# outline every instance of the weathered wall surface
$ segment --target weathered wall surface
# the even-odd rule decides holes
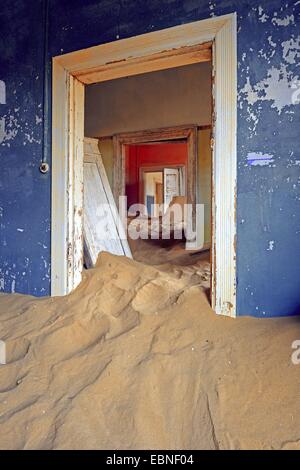
[[[300,193],[300,152],[299,139],[300,117],[299,25],[300,5],[299,0],[265,0],[255,4],[246,0],[153,0],[145,2],[138,0],[49,0],[49,44],[46,50],[49,62],[52,56],[110,41],[230,12],[238,11],[238,194],[237,215],[238,315],[271,316],[300,313],[299,281],[300,225],[299,217]],[[45,25],[42,0],[3,0],[1,5],[0,56],[0,79],[6,84],[6,104],[0,104],[1,136],[0,216],[1,220],[0,289],[10,292],[14,290],[41,295],[49,293],[49,273],[50,251],[49,235],[50,213],[50,174],[45,177],[39,174],[38,164],[45,151],[50,160],[50,149],[43,137],[44,113],[43,96],[43,50]],[[46,127],[44,135],[50,137]]]
[[[0,79],[3,83],[0,104],[0,291],[30,293],[36,295],[44,295],[49,293],[50,272],[50,174],[42,175],[39,171],[39,166],[43,153],[43,123],[44,101],[43,95],[44,73],[44,60],[43,1],[30,2],[22,1],[1,2],[0,25]]]

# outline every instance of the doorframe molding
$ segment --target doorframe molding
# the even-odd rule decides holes
[[[125,179],[126,175],[125,166],[126,158],[125,145],[142,145],[148,143],[164,142],[180,140],[184,139],[187,143],[188,150],[186,180],[186,185],[187,203],[192,205],[194,209],[197,201],[197,140],[197,134],[198,130],[196,125],[189,125],[185,126],[178,126],[140,131],[117,134],[113,136],[113,193],[118,207],[119,196],[124,196],[126,192],[125,187]]]
[[[144,173],[151,172],[158,172],[162,173],[163,177],[163,185],[164,183],[164,168],[166,168],[167,167],[161,166],[153,166],[149,165],[151,166],[143,166],[139,167],[139,181],[140,185],[143,180],[142,177]],[[173,164],[169,165],[168,163],[167,168],[172,168],[178,169],[180,168],[186,170],[186,165],[182,164],[177,164],[179,165]],[[144,195],[145,197],[144,188],[141,192],[140,188],[139,189],[139,203],[145,204],[145,200]],[[186,186],[186,177],[185,178],[185,188]],[[185,170],[185,175],[186,175],[186,171]]]
[[[214,69],[214,82],[213,89],[214,103],[213,148],[212,251],[212,307],[217,313],[232,316],[236,315],[236,176],[237,167],[236,146],[237,118],[237,34],[236,13],[202,20],[128,38],[59,56],[53,58],[52,119],[52,203],[51,226],[51,295],[66,295],[80,283],[82,273],[83,221],[83,145],[84,123],[84,85],[132,75],[210,60],[211,56],[211,44]]]

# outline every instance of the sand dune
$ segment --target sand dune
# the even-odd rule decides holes
[[[210,309],[205,293],[209,283],[207,265],[198,266],[196,271],[187,267],[167,269],[148,266],[128,259],[102,253],[97,268],[85,272],[83,283],[68,297],[39,299],[20,295],[0,295],[0,338],[6,341],[8,364],[0,367],[0,449],[239,449],[300,448],[300,367],[291,364],[291,343],[300,337],[300,318],[270,319],[231,319],[216,316]]]

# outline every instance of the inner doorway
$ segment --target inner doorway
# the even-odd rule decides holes
[[[200,135],[199,151],[197,146],[196,152],[192,158],[198,162],[192,167],[197,170],[197,176],[193,190],[196,196],[196,200],[205,203],[205,218],[203,222],[208,233],[204,234],[205,243],[194,250],[187,249],[187,242],[184,230],[184,209],[188,202],[187,192],[189,169],[189,148],[187,139],[182,139],[165,141],[147,142],[136,144],[124,144],[122,150],[125,160],[125,192],[127,199],[128,222],[130,227],[139,224],[140,230],[140,236],[136,239],[128,238],[133,257],[137,261],[157,266],[162,269],[180,272],[187,270],[194,272],[194,282],[197,277],[200,284],[209,290],[211,268],[210,257],[211,235],[208,229],[211,225],[211,160],[210,137],[211,129],[208,124],[207,128],[196,130],[196,139]],[[171,223],[170,236],[164,237],[162,233],[164,223],[175,206],[179,206],[182,211],[177,217],[176,224]],[[139,139],[147,139],[147,133],[139,132]],[[155,132],[164,134],[164,128]],[[150,226],[156,227],[151,234]],[[204,201],[204,192],[208,193]]]
[[[125,191],[127,198],[127,208],[136,203],[144,204],[149,215],[157,215],[155,206],[164,204],[165,209],[169,206],[173,198],[181,196],[186,198],[186,177],[188,157],[188,150],[186,142],[158,142],[156,143],[148,143],[137,145],[128,145],[126,149]]]

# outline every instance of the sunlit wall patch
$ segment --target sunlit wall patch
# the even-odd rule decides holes
[[[254,152],[250,152],[247,156],[247,161],[249,165],[254,166],[267,166],[273,163],[274,163],[274,155],[269,154],[265,154],[261,152],[256,153]]]

